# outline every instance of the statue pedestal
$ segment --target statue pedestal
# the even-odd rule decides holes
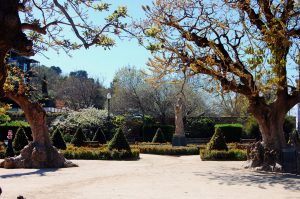
[[[181,135],[175,135],[174,133],[172,140],[172,146],[185,146],[187,145],[186,138],[183,134],[183,136]]]

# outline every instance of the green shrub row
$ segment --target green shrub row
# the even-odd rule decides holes
[[[133,148],[138,148],[140,151],[140,153],[148,154],[167,155],[198,155],[199,153],[199,148],[196,146],[177,147],[173,147],[170,145],[140,145],[138,146],[133,146]]]
[[[135,160],[139,159],[139,150],[135,149],[131,150],[132,151],[124,150],[110,150],[106,148],[95,148],[79,147],[81,148],[75,147],[69,147],[65,150],[61,151],[65,158],[70,159],[94,160]]]
[[[224,136],[225,138],[226,143],[235,142],[239,142],[241,138],[243,130],[243,125],[241,124],[216,124],[215,127],[215,129],[219,128]]]
[[[214,126],[216,123],[213,119],[204,117],[199,117],[201,118],[191,118],[187,119],[185,128],[188,133],[187,132],[187,137],[194,138],[208,138],[212,136],[214,132]]]
[[[247,151],[245,150],[234,149],[226,151],[225,150],[221,151],[217,150],[213,150],[201,149],[200,152],[200,156],[203,161],[243,161],[247,160]]]

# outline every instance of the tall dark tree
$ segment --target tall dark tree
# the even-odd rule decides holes
[[[28,0],[0,0],[0,97],[5,96],[16,102],[23,110],[26,118],[30,125],[32,131],[33,141],[19,157],[8,159],[1,163],[0,166],[12,168],[21,167],[33,167],[37,168],[48,167],[59,167],[70,166],[69,162],[53,148],[51,142],[46,122],[46,113],[39,103],[29,100],[28,95],[28,89],[24,82],[22,73],[18,74],[19,80],[12,78],[11,73],[10,66],[5,63],[5,58],[8,52],[13,49],[24,55],[30,56],[39,51],[46,50],[50,47],[56,50],[60,47],[66,52],[84,47],[99,46],[106,48],[112,47],[115,43],[113,39],[109,37],[109,34],[119,34],[125,27],[121,19],[127,16],[127,11],[126,7],[120,7],[111,14],[105,18],[105,23],[101,25],[97,25],[89,21],[89,17],[86,15],[87,11],[96,12],[109,10],[109,4],[101,2],[87,1],[71,1],[67,0],[63,1],[53,0],[38,1]],[[63,30],[71,28],[80,43],[73,42],[64,35]],[[19,86],[12,86],[17,84]]]

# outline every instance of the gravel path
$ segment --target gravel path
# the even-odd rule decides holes
[[[219,162],[201,161],[198,156],[186,156],[178,157],[151,155],[146,155],[142,154],[140,161],[87,161],[79,160],[73,161],[79,165],[79,168],[55,169],[20,169],[10,170],[0,169],[0,184],[3,192],[0,198],[7,199],[15,199],[20,194],[29,199],[143,199],[211,199],[215,198],[226,199],[245,199],[249,198],[254,199],[264,198],[273,199],[282,199],[286,198],[291,199],[300,199],[300,176],[289,175],[285,174],[268,174],[253,172],[246,170],[242,167],[243,162]]]

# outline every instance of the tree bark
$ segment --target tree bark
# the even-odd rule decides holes
[[[71,162],[66,160],[57,150],[54,146],[53,148],[50,138],[50,136],[46,122],[46,113],[39,103],[35,102],[31,102],[26,96],[10,92],[6,92],[6,96],[14,101],[21,107],[24,112],[26,119],[29,123],[31,128],[32,133],[33,141],[22,150],[20,155],[16,157],[10,158],[6,158],[0,165],[1,167],[8,168],[52,168],[71,167],[76,165]]]
[[[16,157],[6,158],[0,165],[0,167],[9,168],[47,168],[51,167],[53,168],[75,166],[75,165],[65,159],[52,145],[46,122],[46,114],[42,107],[38,103],[34,103],[29,100],[27,95],[18,91],[5,91],[4,86],[7,77],[8,69],[5,60],[6,53],[13,49],[25,55],[29,56],[34,54],[32,48],[33,44],[22,31],[21,22],[19,16],[19,9],[20,7],[19,0],[1,0],[0,3],[0,97],[7,97],[13,100],[21,107],[25,114],[25,116],[31,127],[33,140],[31,143],[22,150],[20,155]]]
[[[262,137],[262,141],[254,144],[249,147],[248,152],[248,159],[246,167],[251,168],[256,168],[260,170],[275,171],[282,171],[282,166],[281,152],[284,147],[286,147],[286,143],[283,128],[283,126],[287,110],[285,103],[283,101],[277,100],[276,103],[269,105],[257,103],[250,103],[249,111],[252,113],[257,120],[260,130]]]

